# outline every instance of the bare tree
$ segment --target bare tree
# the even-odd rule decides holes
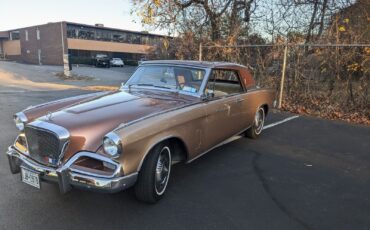
[[[245,28],[249,24],[253,7],[252,7],[256,0],[190,0],[184,1],[176,0],[172,1],[150,0],[143,1],[139,0],[133,0],[135,7],[134,11],[138,11],[143,23],[147,25],[163,28],[170,29],[172,33],[177,33],[181,34],[190,30],[198,30],[200,36],[204,35],[209,36],[212,41],[218,41],[226,38],[221,36],[223,35],[238,37],[241,27]],[[221,26],[227,23],[226,27]],[[200,27],[202,31],[199,31]]]

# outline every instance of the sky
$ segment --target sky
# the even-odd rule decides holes
[[[139,31],[147,30],[152,33],[165,34],[165,31],[152,31],[147,29],[149,28],[144,29],[136,15],[131,15],[130,12],[132,5],[130,0],[0,0],[0,31],[8,30],[30,26],[44,24],[49,22],[68,21],[94,25],[97,23],[101,23],[108,27]]]

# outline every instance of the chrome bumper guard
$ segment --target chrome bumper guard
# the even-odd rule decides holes
[[[9,147],[7,153],[10,164],[16,165],[19,167],[25,167],[40,174],[41,181],[49,181],[58,183],[60,191],[63,194],[69,191],[74,187],[82,189],[101,192],[114,193],[124,190],[134,185],[137,179],[138,173],[122,176],[121,167],[120,167],[111,175],[98,175],[98,174],[85,171],[73,167],[73,163],[81,157],[84,156],[92,156],[96,159],[105,161],[109,163],[114,163],[111,159],[89,152],[79,152],[65,163],[57,168],[49,167],[41,164],[24,155],[16,149],[12,147]]]

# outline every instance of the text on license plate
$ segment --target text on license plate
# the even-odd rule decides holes
[[[27,184],[37,188],[40,189],[40,181],[39,174],[33,172],[24,168],[21,168],[21,174],[22,182],[26,183]]]

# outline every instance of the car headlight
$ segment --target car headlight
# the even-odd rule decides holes
[[[27,118],[23,112],[20,112],[14,115],[14,121],[17,128],[21,131],[25,130],[24,129],[24,126],[27,121]]]
[[[122,146],[120,138],[118,135],[112,132],[106,135],[103,140],[103,148],[105,153],[109,155],[113,158],[115,158],[119,157],[122,152]]]

